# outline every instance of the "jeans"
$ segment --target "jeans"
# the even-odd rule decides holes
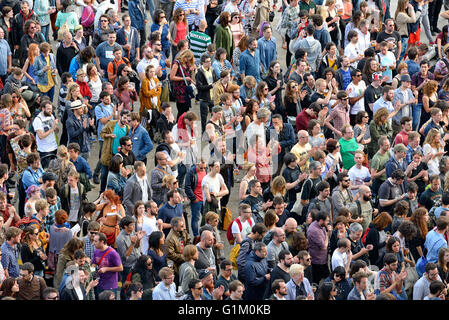
[[[418,131],[419,124],[420,122],[421,114],[423,106],[422,102],[412,106],[412,126],[414,131]]]
[[[421,18],[424,31],[429,42],[434,42],[433,37],[431,33],[431,30],[429,18],[429,6],[428,4],[424,4],[422,9]]]
[[[95,168],[93,176],[99,176],[101,171],[101,157],[102,151],[103,141],[99,140],[99,159]]]
[[[41,26],[41,31],[45,38],[46,42],[50,42],[49,36],[50,24],[49,24],[45,26]]]
[[[42,93],[42,95],[47,96],[51,99],[52,103],[53,101],[54,93],[55,89],[54,85],[48,92],[44,93]]]
[[[210,111],[213,106],[213,102],[211,101],[200,101],[200,106],[201,124],[202,132],[205,132],[205,130],[207,122],[207,117]]]
[[[409,38],[407,37],[401,37],[401,42],[402,48],[401,46],[400,60],[402,60],[404,58],[408,44],[408,42]]]
[[[109,172],[108,166],[101,164],[101,172],[100,189],[100,193],[104,192],[106,188],[107,181],[107,177]]]
[[[203,208],[203,203],[204,202],[200,201],[196,203],[192,202],[190,204],[192,217],[191,218],[191,226],[192,232],[194,237],[199,235],[199,228],[198,223],[200,220]]]

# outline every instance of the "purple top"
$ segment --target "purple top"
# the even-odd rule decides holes
[[[103,267],[119,267],[122,263],[119,254],[113,249],[105,256],[98,266],[98,263],[105,253],[110,247],[109,246],[106,250],[102,251],[98,250],[100,249],[95,249],[93,258],[92,263],[97,265],[97,270]],[[118,289],[118,272],[106,272],[98,275],[100,275],[98,287],[104,290]]]
[[[421,71],[420,71],[412,75],[412,82],[411,84],[416,87],[420,86],[424,81],[425,77],[424,79],[421,75]],[[422,103],[423,90],[421,88],[418,93],[418,103]],[[429,71],[427,73],[427,78],[431,80],[433,80],[435,79],[433,74]]]
[[[327,247],[324,247],[325,242],[327,234],[325,228],[321,227],[317,221],[312,222],[307,231],[307,235],[309,247],[309,253],[311,257],[312,264],[327,264],[327,258],[328,252]]]

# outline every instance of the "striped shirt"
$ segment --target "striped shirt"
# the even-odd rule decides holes
[[[179,0],[175,3],[173,11],[174,10],[175,12],[177,8],[181,8],[185,11],[191,9],[195,10],[199,10],[199,1],[197,0],[192,0],[188,1],[184,0]],[[186,15],[186,20],[187,18],[188,25],[192,25],[198,17],[198,15],[191,13],[190,13]]]
[[[190,44],[190,49],[193,53],[196,61],[200,59],[202,54],[206,53],[208,45],[212,43],[210,36],[202,32],[196,31],[192,31],[187,35],[186,39]]]

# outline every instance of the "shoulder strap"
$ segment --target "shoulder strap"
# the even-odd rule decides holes
[[[156,168],[158,167],[154,168],[162,172],[166,175],[168,175],[168,173],[162,169],[160,168]]]
[[[360,200],[357,200],[355,201],[357,206],[358,212],[358,214],[360,217],[362,212]]]
[[[180,68],[183,78],[183,79],[185,83],[187,87],[188,85],[188,84],[185,77],[183,70],[183,68],[180,62],[178,61],[180,60],[174,60],[178,63],[178,67]]]
[[[236,217],[235,222],[237,222],[240,232],[242,231],[242,228],[243,230],[242,224],[239,218],[237,218]]]
[[[99,266],[105,257],[109,254],[112,249],[110,246],[109,248],[104,254],[99,261],[97,265]]]

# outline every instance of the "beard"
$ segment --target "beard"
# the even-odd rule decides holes
[[[51,112],[47,113],[48,112],[44,111],[44,115],[47,117],[49,117],[53,114]]]
[[[363,198],[364,201],[369,201],[373,198],[370,196],[369,196],[364,195]]]

